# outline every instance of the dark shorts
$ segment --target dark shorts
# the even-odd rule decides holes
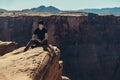
[[[47,47],[48,48],[49,47],[48,42],[49,41],[45,40],[41,43],[39,41],[35,40],[30,40],[26,46],[24,50],[24,52],[28,50],[30,46],[32,48],[39,47],[43,47],[44,50],[48,51]]]
[[[48,41],[46,40],[44,40],[41,44],[39,41],[35,40],[31,40],[31,45],[36,47],[48,45]]]

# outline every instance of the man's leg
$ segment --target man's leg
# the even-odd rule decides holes
[[[45,51],[48,51],[47,46],[48,48],[48,42],[49,41],[45,40],[43,42],[38,45],[41,46],[42,46]]]
[[[45,40],[40,44],[44,45],[48,45],[48,40]]]
[[[34,42],[31,47],[32,48],[38,47],[39,42],[36,40],[34,40]]]
[[[44,40],[46,41],[42,41],[44,42],[42,43],[41,44],[44,50],[49,52],[53,52],[53,49],[50,45],[49,47],[48,40]]]
[[[33,42],[36,40],[30,40],[26,46],[24,50],[24,52],[28,50],[31,45],[35,43]]]

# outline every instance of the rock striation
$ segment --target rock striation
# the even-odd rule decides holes
[[[4,55],[6,53],[13,51],[16,47],[16,43],[14,42],[9,42],[5,41],[7,42],[0,41],[0,56]]]

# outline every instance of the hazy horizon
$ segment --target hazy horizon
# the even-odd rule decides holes
[[[54,1],[50,0],[28,0],[30,1],[26,0],[0,0],[0,9],[13,10],[17,10],[28,9],[41,6],[42,5],[49,6],[53,6],[59,8],[61,10],[76,10],[90,8],[109,8],[116,7],[120,7],[120,0],[102,0],[104,1],[94,0],[90,1],[86,0],[82,1],[83,0],[75,0],[70,2],[69,0],[62,1],[60,0],[55,1],[55,0]]]

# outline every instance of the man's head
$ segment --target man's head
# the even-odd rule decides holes
[[[38,23],[38,27],[41,31],[44,27],[44,21],[42,20],[41,19]]]

